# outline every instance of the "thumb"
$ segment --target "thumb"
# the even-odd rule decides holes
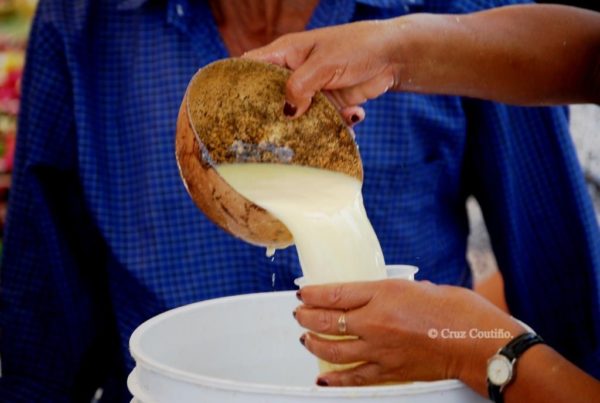
[[[247,59],[251,59],[271,63],[294,70],[305,61],[314,46],[314,43],[311,38],[296,33],[284,35],[275,40],[269,44],[246,52],[241,57]]]
[[[293,118],[302,115],[309,107],[313,96],[331,77],[324,76],[321,65],[313,53],[315,46],[314,33],[300,33],[284,35],[268,45],[245,53],[242,58],[264,61],[294,70],[286,84],[286,104],[283,112],[288,116]]]
[[[260,61],[278,65],[286,68],[286,53],[283,49],[273,48],[272,44],[266,46],[248,51],[244,53],[241,57],[243,59],[248,59]]]

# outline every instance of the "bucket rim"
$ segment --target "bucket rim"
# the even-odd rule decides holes
[[[287,296],[295,297],[295,291],[276,291],[229,296],[201,301],[172,309],[151,318],[144,322],[135,329],[130,338],[129,345],[130,353],[136,362],[136,366],[130,375],[137,370],[150,371],[173,380],[209,388],[241,393],[297,396],[352,397],[366,397],[420,394],[424,392],[448,391],[468,387],[457,379],[450,379],[424,382],[420,381],[407,384],[379,385],[354,387],[331,387],[323,388],[315,385],[307,386],[284,386],[271,384],[233,380],[192,373],[161,363],[156,360],[145,355],[141,346],[141,340],[145,332],[168,318],[193,310],[200,306],[204,307],[224,304],[231,300],[240,301],[259,298],[275,299]]]

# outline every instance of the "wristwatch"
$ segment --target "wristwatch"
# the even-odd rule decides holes
[[[487,361],[487,373],[488,393],[491,400],[496,403],[503,403],[503,389],[513,380],[515,373],[515,364],[518,358],[529,348],[544,341],[540,336],[532,332],[527,332],[511,340],[506,346],[502,348],[493,356]]]

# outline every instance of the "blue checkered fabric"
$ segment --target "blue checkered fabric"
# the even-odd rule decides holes
[[[175,125],[179,105],[188,81],[199,67],[228,55],[205,1],[167,0],[42,0],[32,31],[25,72],[14,178],[1,274],[1,359],[0,402],[87,401],[98,386],[104,389],[103,402],[128,401],[124,378],[134,365],[128,353],[128,338],[136,326],[160,312],[191,302],[228,295],[291,289],[300,272],[295,248],[278,252],[273,260],[265,258],[265,251],[233,238],[208,221],[191,201],[180,180],[174,156]],[[499,264],[505,277],[508,301],[513,313],[537,329],[547,341],[572,360],[598,375],[600,255],[598,227],[568,132],[565,109],[521,108],[461,98],[392,93],[367,104],[367,120],[356,129],[365,169],[364,197],[368,214],[381,241],[387,263],[418,264],[421,279],[470,287],[471,279],[465,253],[468,228],[464,199],[473,193],[481,204]],[[387,18],[410,12],[467,12],[512,2],[486,0],[386,0],[323,0],[314,13],[309,28],[369,18]]]

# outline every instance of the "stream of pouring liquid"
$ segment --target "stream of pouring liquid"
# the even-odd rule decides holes
[[[237,191],[249,200],[262,207],[285,224],[291,233],[297,248],[305,284],[323,284],[327,283],[378,280],[386,278],[385,262],[379,242],[367,217],[362,198],[360,181],[347,175],[331,171],[293,165],[273,164],[247,163],[220,165],[217,169],[220,175]],[[319,368],[321,373],[351,368],[359,364],[332,364],[319,359]],[[354,338],[350,337],[322,336],[332,338]]]
[[[386,278],[385,263],[381,247],[364,209],[361,191],[361,182],[350,176],[332,171],[293,165],[256,163],[220,165],[217,169],[220,175],[237,191],[251,201],[265,209],[285,224],[291,233],[297,248],[305,284],[323,284],[327,283],[375,280]]]

